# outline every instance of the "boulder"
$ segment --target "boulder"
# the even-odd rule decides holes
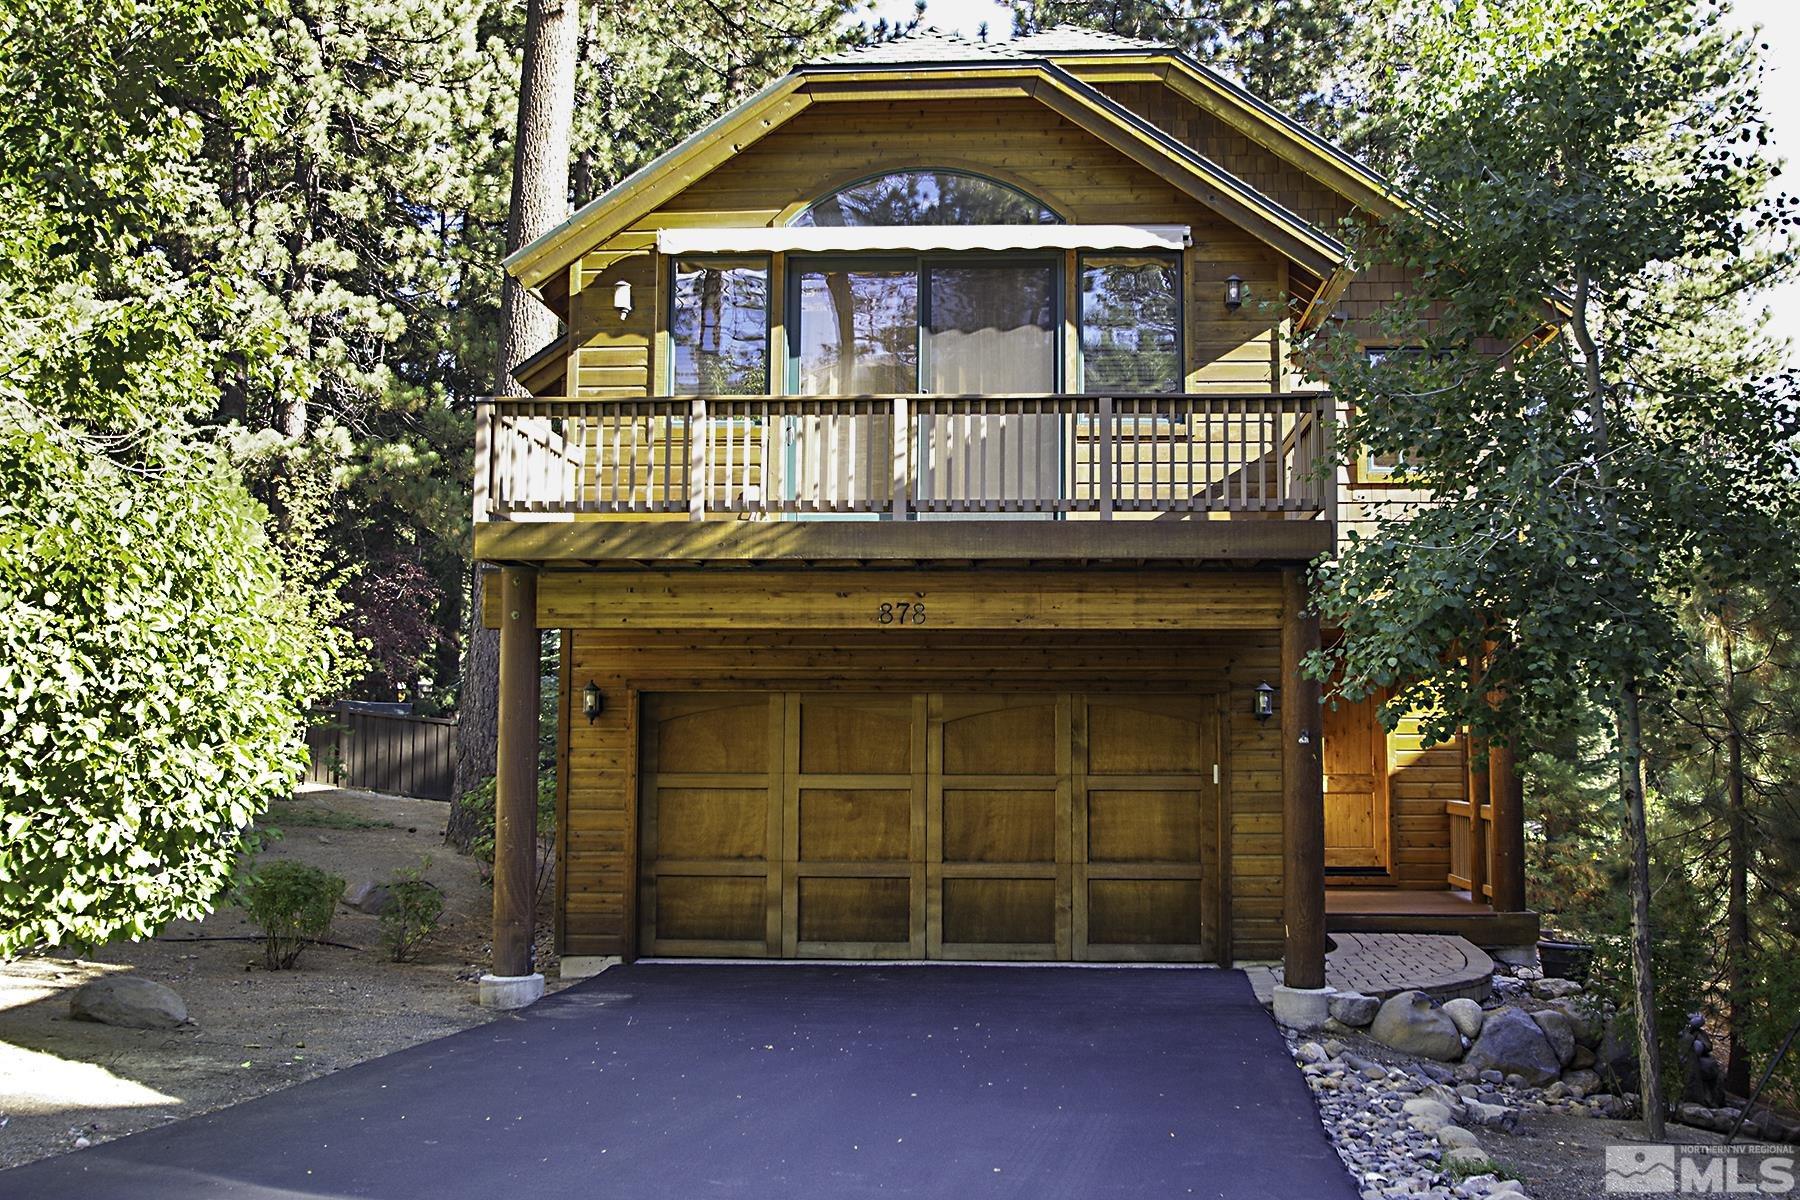
[[[1561,1074],[1562,1062],[1544,1032],[1532,1017],[1515,1008],[1501,1008],[1488,1015],[1481,1034],[1469,1051],[1467,1060],[1479,1069],[1501,1071],[1506,1076],[1519,1076],[1528,1085],[1542,1086],[1556,1079]]]
[[[1597,1057],[1594,1051],[1588,1047],[1578,1043],[1573,1056],[1569,1065],[1577,1070],[1593,1068],[1597,1062]]]
[[[1400,993],[1383,1003],[1368,1030],[1371,1037],[1401,1052],[1442,1061],[1453,1061],[1462,1056],[1463,1046],[1461,1036],[1454,1022],[1421,991],[1414,990]]]
[[[1519,1118],[1515,1110],[1502,1105],[1490,1104],[1479,1101],[1470,1101],[1465,1104],[1465,1119],[1470,1124],[1480,1128],[1495,1128],[1510,1133],[1517,1128]]]
[[[1411,1126],[1424,1133],[1433,1134],[1443,1127],[1452,1123],[1453,1117],[1452,1110],[1436,1099],[1418,1096],[1405,1101],[1402,1108]]]
[[[1560,999],[1581,994],[1584,990],[1581,984],[1567,979],[1545,978],[1531,982],[1531,994],[1539,1000],[1551,1000]]]
[[[1357,1029],[1367,1027],[1375,1018],[1381,1007],[1381,1001],[1377,998],[1353,992],[1343,992],[1332,995],[1329,1002],[1330,1016],[1345,1025]]]
[[[1468,1130],[1456,1125],[1445,1125],[1437,1130],[1435,1135],[1438,1142],[1447,1149],[1471,1148],[1479,1145],[1475,1135]]]
[[[1564,1074],[1563,1081],[1571,1091],[1581,1097],[1593,1095],[1603,1090],[1603,1081],[1598,1073],[1587,1069],[1573,1069]]]
[[[1575,1035],[1568,1017],[1563,1013],[1554,1009],[1546,1009],[1529,1014],[1539,1027],[1555,1051],[1559,1065],[1568,1065],[1572,1059],[1576,1045]]]
[[[1548,1007],[1560,1012],[1568,1019],[1578,1045],[1591,1048],[1599,1046],[1604,1034],[1604,1023],[1603,1016],[1595,1004],[1583,997],[1572,997],[1551,1001]]]
[[[371,880],[365,880],[347,887],[342,897],[342,903],[355,910],[372,915],[378,915],[392,904],[392,894],[387,886]]]
[[[95,979],[76,990],[71,997],[70,1010],[72,1018],[130,1028],[167,1029],[182,1026],[189,1020],[185,1004],[179,995],[166,986],[133,974],[114,974]]]
[[[1323,1046],[1316,1042],[1309,1041],[1299,1045],[1295,1052],[1296,1059],[1303,1064],[1323,1064],[1330,1057]]]
[[[1472,1039],[1478,1036],[1485,1018],[1480,1004],[1472,999],[1460,997],[1445,1002],[1442,1007],[1445,1014],[1449,1016],[1461,1034]]]

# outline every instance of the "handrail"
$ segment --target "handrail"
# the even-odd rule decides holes
[[[1314,515],[1329,512],[1334,496],[1314,468],[1329,448],[1332,409],[1329,392],[787,396],[506,397],[476,405],[475,521],[572,519],[584,515],[765,519],[822,514],[879,515],[895,519],[929,515],[1095,516],[1105,521],[1118,513],[1186,514],[1215,512]]]

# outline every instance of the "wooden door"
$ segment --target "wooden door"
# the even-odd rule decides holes
[[[1387,865],[1388,845],[1385,758],[1385,738],[1377,717],[1378,701],[1374,696],[1358,701],[1332,700],[1324,706],[1322,732],[1325,820],[1325,862],[1327,869],[1356,870],[1384,869]]]
[[[1218,841],[1218,720],[1216,699],[1209,696],[1146,697],[1093,695],[1074,699],[1072,742],[1074,958],[1089,960],[1195,961],[1216,958]]]
[[[785,703],[783,954],[788,957],[925,958],[925,696],[900,694],[789,694]]]
[[[640,753],[640,949],[645,955],[1078,960],[1201,960],[1217,955],[1219,710],[1212,696],[1008,695],[787,693],[649,694],[642,701]]]
[[[928,953],[932,958],[1065,960],[1072,957],[1071,880],[1070,697],[1041,694],[1016,696],[931,696],[927,864]]]
[[[782,789],[779,733],[782,696],[763,693],[645,695],[641,704],[640,791],[639,947],[642,954],[759,957],[781,954],[781,865],[778,854]]]

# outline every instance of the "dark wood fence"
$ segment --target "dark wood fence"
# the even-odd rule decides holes
[[[310,757],[306,782],[438,800],[451,800],[456,762],[456,720],[449,718],[388,714],[342,703],[316,715],[320,722],[307,730],[307,741]]]

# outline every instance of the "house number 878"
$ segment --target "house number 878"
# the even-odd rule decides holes
[[[879,625],[922,625],[926,623],[926,605],[922,602],[882,602],[878,607],[875,619]]]

